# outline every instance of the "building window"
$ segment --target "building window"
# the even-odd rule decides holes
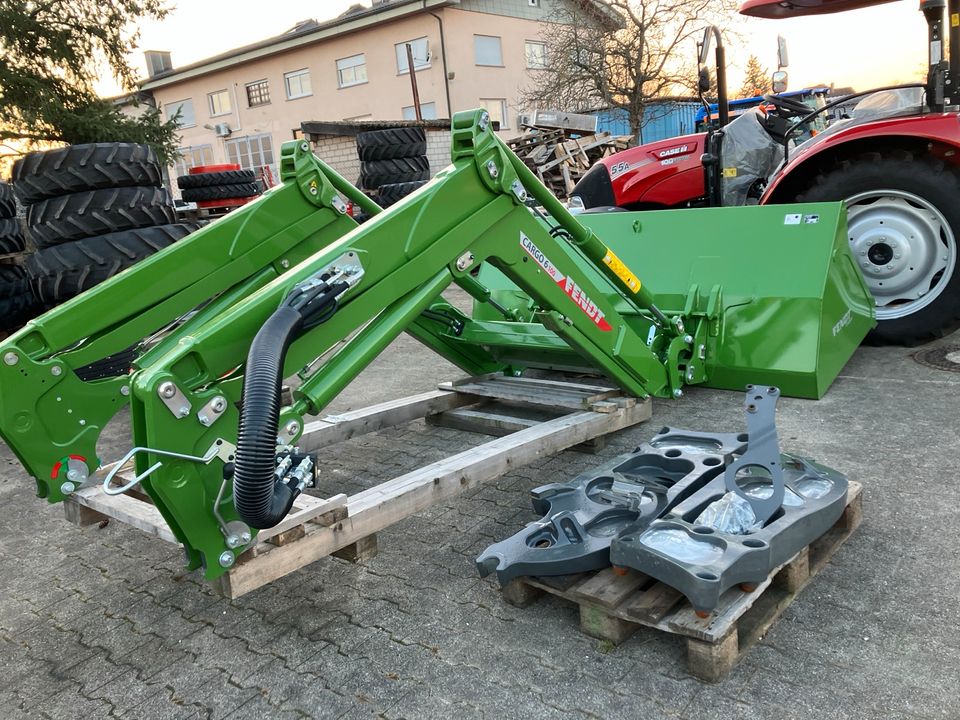
[[[431,120],[437,118],[435,102],[420,103],[421,114],[422,120]],[[402,120],[416,120],[415,106],[402,107]]]
[[[395,49],[398,69],[398,74],[403,74],[409,72],[406,44],[411,45],[414,67],[416,71],[430,66],[429,40],[425,36],[417,39],[407,41],[395,45]]]
[[[338,85],[342,88],[367,82],[367,72],[365,62],[365,54],[360,54],[340,59],[336,61],[338,77]]]
[[[177,176],[187,175],[190,169],[204,165],[209,165],[213,163],[213,153],[211,145],[200,145],[187,147],[178,148],[179,157],[174,162],[175,172]]]
[[[208,102],[211,117],[229,114],[232,109],[230,98],[229,91],[225,89],[208,94]]]
[[[480,98],[480,104],[488,113],[492,122],[499,123],[500,130],[508,128],[507,104],[505,99],[497,98]]]
[[[228,162],[240,165],[242,169],[259,169],[265,166],[274,166],[274,160],[272,138],[270,134],[261,134],[229,139],[225,143]]]
[[[284,78],[287,99],[294,99],[312,95],[310,74],[308,69],[302,69],[296,71],[285,73]]]
[[[260,80],[255,82],[246,84],[246,92],[249,107],[265,105],[270,103],[268,80]]]
[[[182,128],[187,127],[192,127],[196,125],[194,110],[192,99],[185,99],[164,104],[167,121],[176,118],[178,126]]]
[[[534,41],[526,41],[525,45],[526,65],[528,69],[542,69],[546,68],[546,43]]]
[[[474,42],[475,64],[479,66],[503,66],[501,38],[496,36],[474,35]]]

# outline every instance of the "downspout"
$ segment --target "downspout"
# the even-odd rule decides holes
[[[447,117],[452,119],[452,108],[450,92],[449,79],[447,67],[447,60],[445,48],[445,39],[444,26],[442,18],[430,10],[429,14],[437,20],[439,26],[441,47],[441,54],[444,82],[447,110]]]

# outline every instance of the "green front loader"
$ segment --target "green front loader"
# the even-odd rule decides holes
[[[300,455],[295,447],[307,417],[318,413],[404,330],[469,373],[521,373],[528,367],[575,368],[602,374],[635,396],[679,397],[688,383],[739,389],[748,382],[779,385],[789,395],[820,397],[873,324],[872,301],[846,248],[842,205],[829,204],[572,217],[493,133],[486,112],[459,113],[452,123],[452,164],[426,186],[382,213],[298,141],[284,145],[279,188],[42,317],[0,344],[0,434],[36,481],[41,496],[55,502],[93,481],[101,463],[95,447],[104,425],[130,402],[136,476],[185,548],[190,568],[203,566],[210,580],[224,572],[262,529],[279,523],[318,469],[317,458]],[[151,339],[133,375],[84,383],[73,370],[146,338]],[[443,301],[441,293],[455,283],[477,302],[470,316]],[[360,227],[345,215],[342,194],[375,216]],[[298,374],[292,404],[281,405],[281,381]]]

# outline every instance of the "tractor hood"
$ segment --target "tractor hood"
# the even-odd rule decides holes
[[[747,0],[739,8],[740,14],[756,17],[778,19],[811,15],[829,14],[863,8],[886,3],[894,0]]]

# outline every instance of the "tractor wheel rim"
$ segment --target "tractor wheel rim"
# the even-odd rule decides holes
[[[956,264],[957,248],[955,236],[944,216],[932,203],[912,193],[885,189],[860,193],[847,199],[848,217],[848,237],[851,251],[876,302],[876,318],[880,321],[906,317],[926,307],[942,294],[952,275]]]

